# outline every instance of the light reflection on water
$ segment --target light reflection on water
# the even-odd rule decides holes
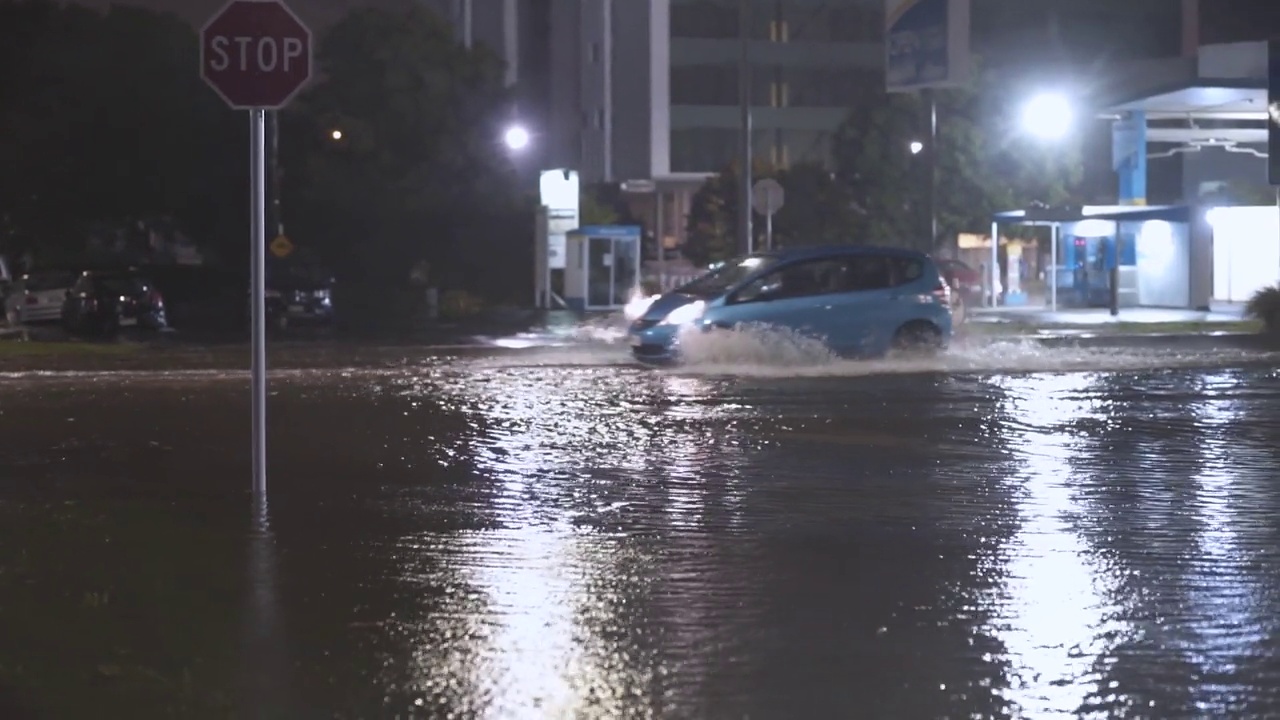
[[[1001,619],[991,632],[1004,643],[1012,673],[1006,698],[1032,717],[1072,716],[1085,705],[1096,677],[1094,661],[1108,651],[1106,638],[1124,630],[1123,624],[1107,621],[1117,614],[1109,599],[1107,571],[1090,558],[1087,545],[1070,524],[1070,514],[1078,511],[1072,498],[1070,456],[1076,451],[1072,436],[1066,429],[1071,421],[1095,414],[1098,404],[1088,391],[1097,379],[1092,373],[1010,377],[999,383],[1008,394],[1004,410],[1019,429],[1008,438],[1023,469],[1010,479],[1016,489],[1021,527],[1007,553],[1006,578],[997,601]]]
[[[1272,716],[1280,712],[1276,650],[1280,637],[1279,489],[1280,377],[1268,369],[873,375],[866,368],[829,377],[651,371],[613,365],[507,365],[489,359],[371,372],[295,374],[273,386],[274,447],[272,530],[285,553],[256,534],[249,563],[244,627],[270,636],[280,654],[238,650],[236,670],[256,669],[259,692],[309,698],[309,707],[342,717],[391,716],[505,718],[614,717],[1048,717],[1069,715],[1179,717]],[[77,538],[96,567],[149,567],[155,553],[194,549],[204,536],[105,556],[101,538],[137,518],[112,514],[146,496],[168,497],[175,515],[218,516],[194,490],[240,498],[237,458],[225,455],[243,439],[240,379],[136,376],[125,382],[12,382],[0,388],[0,410],[21,415],[0,450],[0,528],[20,528],[30,505],[4,503],[58,489],[95,512],[89,531],[64,521],[58,532]],[[29,540],[0,534],[0,571],[8,567],[4,549]],[[182,613],[147,613],[132,616],[191,623]],[[20,594],[0,572],[0,603]],[[179,648],[192,656],[220,656],[200,646]],[[67,565],[63,555],[46,551],[51,568]],[[151,480],[142,465],[168,469]]]

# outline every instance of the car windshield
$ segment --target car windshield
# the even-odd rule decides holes
[[[714,297],[723,294],[753,274],[776,263],[777,259],[771,256],[750,256],[729,261],[710,272],[687,284],[676,289],[676,292],[704,298]]]

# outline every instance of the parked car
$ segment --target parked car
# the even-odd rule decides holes
[[[16,279],[11,285],[5,301],[5,316],[10,326],[58,321],[61,315],[61,308],[67,291],[75,281],[75,274],[68,271],[43,271],[25,274]]]
[[[61,311],[61,320],[68,334],[114,336],[121,328],[134,327],[151,330],[166,330],[168,326],[163,297],[150,279],[135,269],[124,270],[84,271],[65,295]]]
[[[950,289],[933,260],[921,252],[887,248],[846,246],[819,248],[800,248],[753,255],[731,261],[702,277],[654,300],[628,330],[634,357],[642,361],[667,362],[678,359],[682,333],[736,328],[745,324],[775,325],[822,339],[831,350],[843,356],[878,356],[894,349],[934,351],[948,346],[952,329]]]
[[[935,259],[943,276],[954,290],[958,292],[965,302],[971,304],[980,304],[983,294],[983,280],[981,273],[960,260],[945,258]]]
[[[239,331],[248,327],[251,319],[250,312],[249,277],[245,273],[218,267],[186,265],[157,265],[144,268],[145,274],[152,279],[164,298],[168,323],[177,330],[206,331]],[[268,326],[282,325],[284,317],[284,305],[280,292],[268,289],[265,294]]]
[[[332,288],[333,282],[331,278],[313,278],[296,275],[286,275],[271,280],[269,288],[279,294],[279,300],[284,306],[284,319],[280,324],[298,322],[324,324],[334,320],[334,308],[332,300]]]

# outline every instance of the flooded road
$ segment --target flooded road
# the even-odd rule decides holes
[[[212,372],[8,375],[0,385],[0,717],[737,718],[1271,717],[1280,715],[1280,375],[1272,359],[1101,354],[955,356],[942,366],[823,364],[802,353],[764,364],[711,357],[704,365],[666,372],[631,366],[614,347],[430,357],[382,369],[286,371],[272,378],[269,505],[249,498],[248,390],[245,375]]]

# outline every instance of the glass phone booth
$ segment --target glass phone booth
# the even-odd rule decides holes
[[[589,226],[570,231],[566,237],[565,302],[570,309],[580,312],[608,311],[621,310],[630,300],[639,287],[641,270],[641,229],[637,226]]]

